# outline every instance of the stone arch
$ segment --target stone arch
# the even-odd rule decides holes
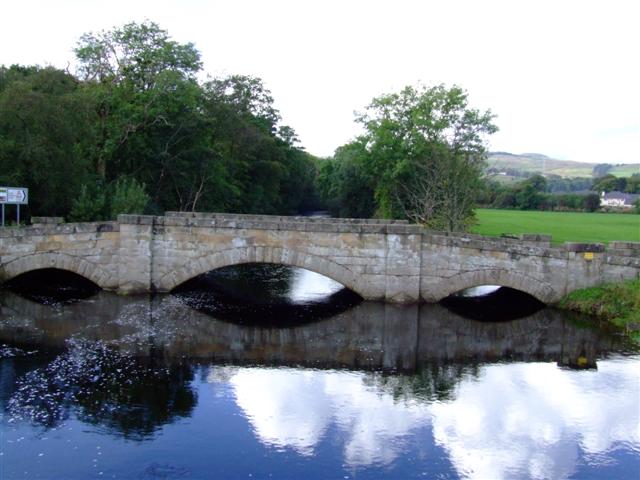
[[[480,270],[464,272],[453,276],[441,279],[438,286],[429,293],[429,297],[437,302],[452,294],[468,288],[484,285],[496,285],[512,288],[526,293],[547,304],[552,303],[555,299],[556,295],[553,288],[548,284],[526,275],[513,271],[501,269],[483,269]]]
[[[364,288],[359,277],[351,270],[328,259],[314,255],[287,248],[262,246],[245,247],[228,249],[214,252],[196,259],[191,260],[178,269],[162,274],[155,285],[158,291],[169,291],[188,280],[206,272],[229,266],[250,263],[270,263],[302,268],[318,273],[338,282],[363,297]]]
[[[88,261],[80,257],[57,252],[42,252],[19,257],[4,264],[0,267],[1,277],[3,281],[7,281],[21,274],[41,269],[52,268],[69,271],[79,275],[91,281],[100,287],[106,289],[112,289],[117,288],[118,279],[108,272],[100,265]]]

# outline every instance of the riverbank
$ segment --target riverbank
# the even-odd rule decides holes
[[[613,284],[608,284],[596,287],[578,290],[565,297],[558,305],[562,308],[596,316],[611,323],[616,326],[623,329],[625,333],[635,341],[640,343],[640,278]]]

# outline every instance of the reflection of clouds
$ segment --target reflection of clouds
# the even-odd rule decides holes
[[[280,369],[273,370],[261,369],[241,369],[230,381],[235,393],[237,404],[246,414],[253,426],[258,437],[265,443],[281,447],[292,447],[302,455],[310,455],[322,436],[330,420],[330,405],[326,400],[324,392],[325,375],[313,371]]]
[[[342,431],[346,434],[345,455],[345,462],[352,466],[364,466],[378,463],[389,464],[406,448],[405,440],[412,430],[426,425],[430,422],[426,404],[398,401],[385,392],[381,392],[365,383],[366,374],[350,374],[345,381],[340,373],[336,372],[327,378],[325,392],[332,405],[333,416]]]
[[[310,370],[245,368],[240,370],[230,381],[235,393],[237,404],[245,413],[252,425],[258,438],[264,443],[281,447],[290,447],[304,455],[311,455],[331,423],[335,422],[342,433],[346,434],[345,459],[349,465],[366,465],[392,462],[403,448],[401,438],[417,427],[428,424],[427,406],[416,403],[397,403],[390,395],[382,394],[364,383],[365,373],[323,372]]]
[[[599,371],[575,371],[563,370],[552,364],[528,364],[496,365],[484,367],[481,381],[461,383],[454,401],[431,405],[435,441],[447,450],[460,475],[469,478],[564,478],[572,473],[581,449],[587,455],[586,460],[597,462],[597,456],[607,453],[618,444],[624,442],[640,448],[639,407],[640,392],[638,362],[604,361],[599,363]],[[466,424],[472,416],[472,427]]]
[[[565,478],[574,472],[579,456],[586,456],[585,461],[596,464],[603,461],[603,456],[624,443],[625,448],[640,449],[640,361],[628,360],[599,362],[599,371],[570,371],[551,364],[527,364],[493,365],[482,367],[480,378],[462,377],[453,400],[445,402],[432,402],[404,397],[400,400],[376,381],[376,374],[292,369],[238,368],[228,375],[209,377],[227,380],[233,390],[238,405],[244,412],[261,442],[283,448],[292,448],[304,455],[310,455],[333,424],[344,437],[344,459],[349,466],[389,464],[409,449],[425,442],[435,442],[446,450],[459,475],[465,478]],[[427,433],[429,424],[433,427],[434,440],[418,438],[418,431]]]

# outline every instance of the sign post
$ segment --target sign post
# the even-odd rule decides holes
[[[17,223],[19,226],[20,220],[20,205],[28,204],[28,188],[16,187],[0,187],[0,203],[2,206],[2,218],[1,223],[4,228],[5,222],[5,204],[13,204],[17,206]]]

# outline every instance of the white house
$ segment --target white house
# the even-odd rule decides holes
[[[640,198],[640,194],[633,194],[625,193],[617,191],[609,192],[608,193],[602,192],[600,198],[600,206],[603,207],[607,206],[610,207],[626,208],[630,208],[634,207],[634,203]]]

